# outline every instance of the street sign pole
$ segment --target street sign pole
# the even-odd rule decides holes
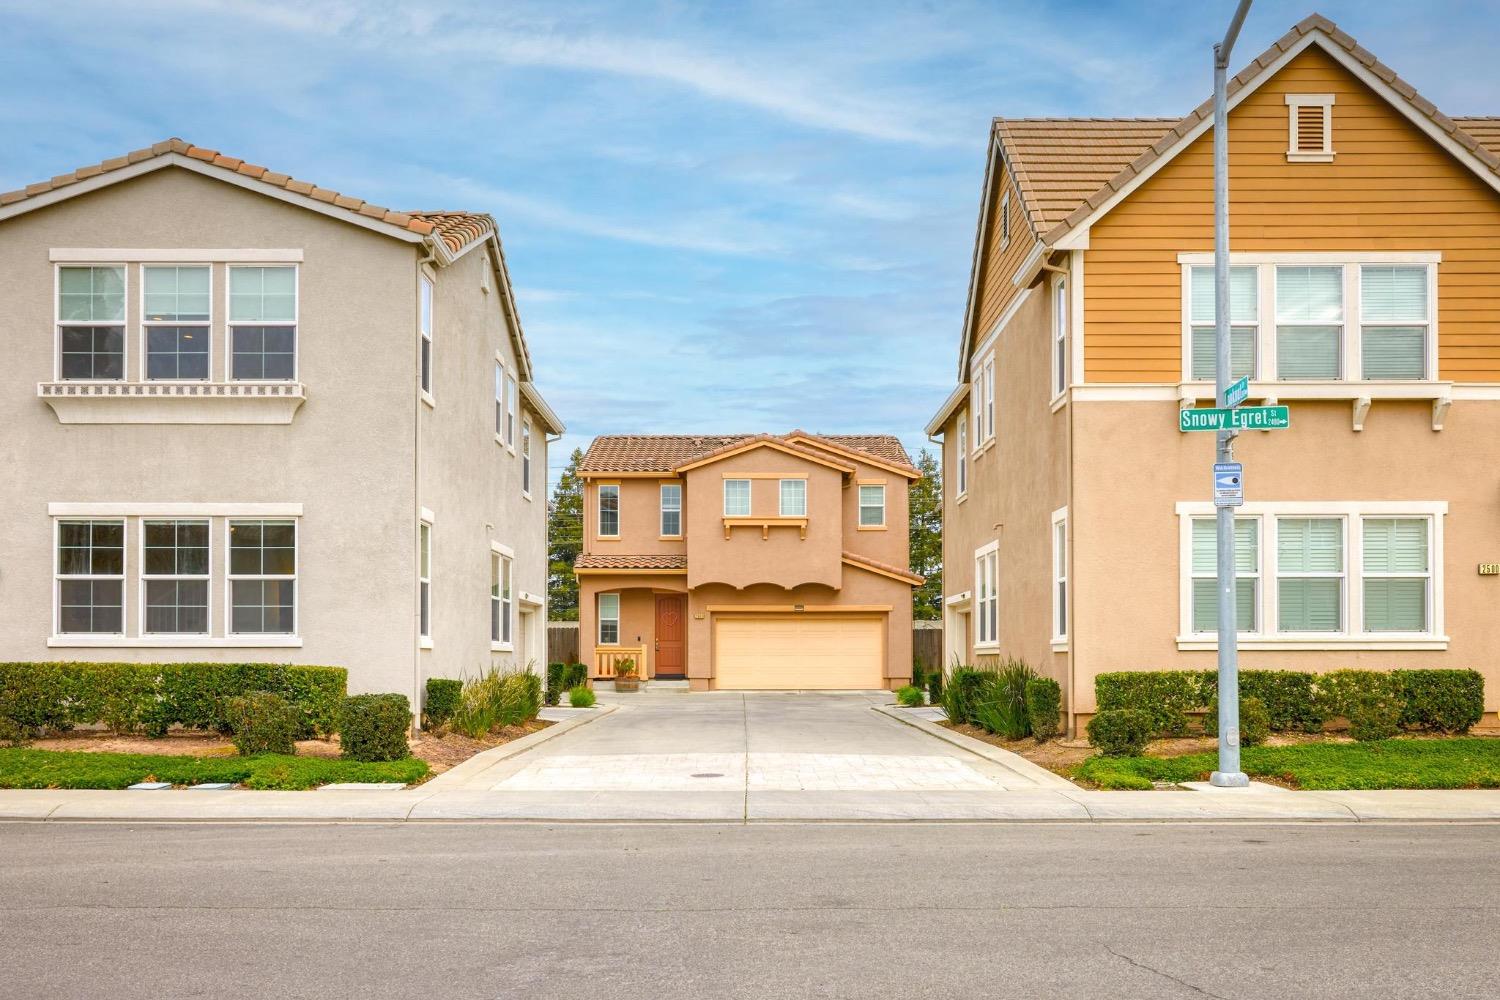
[[[1230,54],[1252,0],[1240,0],[1222,43],[1214,45],[1214,92],[1213,159],[1216,380],[1217,406],[1230,407],[1231,367],[1228,187],[1228,138],[1226,72]],[[1218,768],[1211,776],[1211,784],[1220,787],[1246,787],[1250,783],[1240,766],[1235,524],[1233,507],[1219,506],[1216,510],[1217,543],[1218,639]],[[1233,464],[1233,443],[1238,431],[1231,426],[1216,432],[1216,464]]]

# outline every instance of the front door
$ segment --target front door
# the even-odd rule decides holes
[[[684,676],[685,597],[680,594],[656,597],[655,646],[655,657],[654,676]]]

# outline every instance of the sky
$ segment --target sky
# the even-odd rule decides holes
[[[1182,115],[1209,95],[1212,44],[1223,34],[1234,0],[1108,3],[685,2],[343,2],[339,0],[0,2],[8,37],[0,67],[0,191],[14,188],[174,136],[392,208],[487,210],[498,220],[539,389],[569,427],[552,454],[551,483],[569,451],[601,433],[737,433],[806,431],[898,434],[914,456],[927,443],[922,429],[953,386],[990,122],[994,116]],[[1331,18],[1450,114],[1500,113],[1500,76],[1491,71],[1500,25],[1493,2],[1329,2],[1318,6],[1263,0],[1253,7],[1235,54],[1234,72],[1313,9]]]

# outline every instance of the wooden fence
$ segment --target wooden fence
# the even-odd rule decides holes
[[[548,662],[578,663],[579,651],[579,630],[577,622],[555,622],[548,622],[548,646]]]
[[[942,632],[939,622],[914,622],[913,633],[913,660],[922,663],[929,671],[941,666]],[[579,652],[579,631],[577,622],[555,622],[548,622],[548,662],[578,662]]]

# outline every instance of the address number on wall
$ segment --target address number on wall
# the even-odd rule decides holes
[[[1500,563],[1479,563],[1478,570],[1479,575],[1494,576],[1500,575]]]

